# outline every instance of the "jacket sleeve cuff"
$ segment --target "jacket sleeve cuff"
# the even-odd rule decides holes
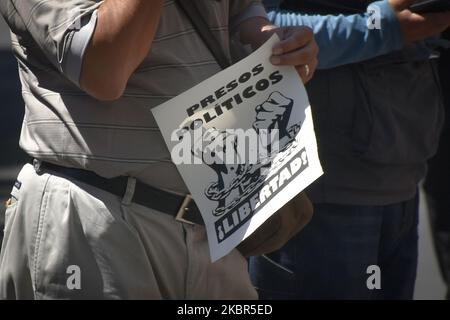
[[[390,51],[400,50],[404,44],[402,32],[400,23],[394,10],[388,0],[382,1],[377,1],[368,6],[368,11],[372,8],[378,9],[380,15],[381,21],[381,31],[384,35],[383,37],[388,43],[385,44],[385,47]]]

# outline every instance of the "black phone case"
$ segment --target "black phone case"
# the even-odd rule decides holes
[[[426,0],[428,1],[423,1],[416,4],[410,7],[411,11],[418,13],[428,13],[437,12],[450,11],[450,0]]]

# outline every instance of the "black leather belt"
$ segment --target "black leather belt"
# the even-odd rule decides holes
[[[194,201],[190,195],[182,196],[152,187],[136,180],[135,191],[131,202],[147,207],[172,216],[178,221],[186,223],[190,223],[204,225],[200,212]],[[113,194],[121,198],[125,196],[128,184],[129,178],[124,176],[113,178],[104,178],[90,171],[81,169],[69,168],[38,160],[34,160],[33,164],[36,170],[39,174],[47,171],[51,171],[66,177],[76,180],[103,190]]]

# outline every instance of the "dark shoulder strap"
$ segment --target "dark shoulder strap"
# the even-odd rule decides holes
[[[199,10],[194,0],[177,0],[178,4],[185,14],[189,19],[195,28],[201,38],[207,46],[211,52],[222,69],[224,69],[230,66],[230,63],[222,48],[220,44],[214,36],[208,25]]]

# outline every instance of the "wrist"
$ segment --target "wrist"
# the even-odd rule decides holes
[[[239,25],[239,27],[236,31],[236,35],[241,43],[245,45],[250,45],[254,51],[267,41],[270,37],[278,28],[269,21],[268,19],[260,17],[255,17],[247,20]]]

